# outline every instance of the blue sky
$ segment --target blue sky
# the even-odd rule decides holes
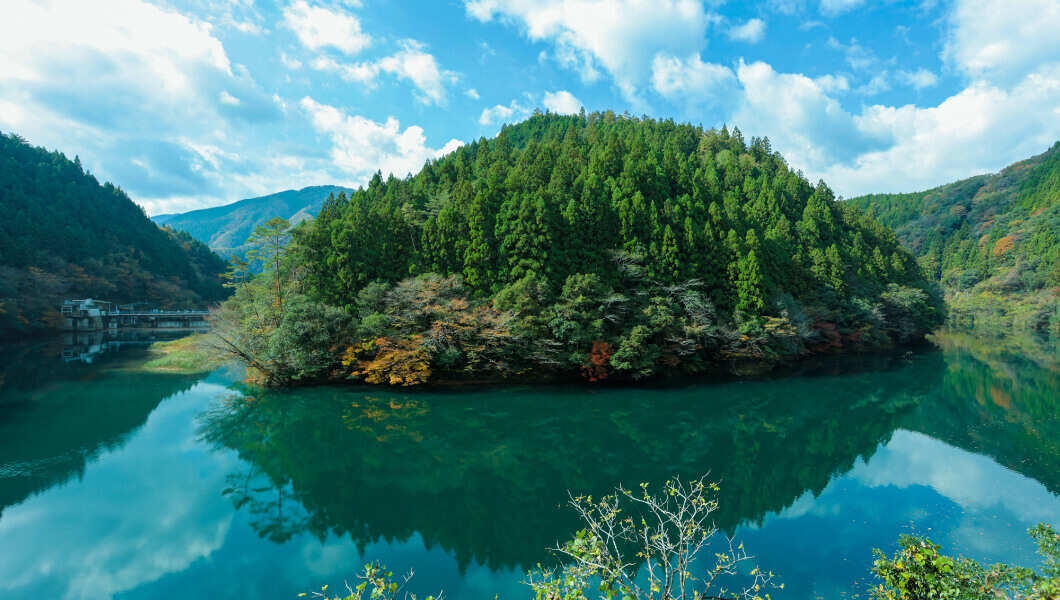
[[[1055,0],[770,0],[754,3],[714,0],[448,0],[401,2],[394,0],[155,0],[6,0],[0,31],[0,131],[18,133],[36,144],[78,156],[95,175],[120,185],[151,214],[211,206],[281,190],[325,183],[359,185],[377,170],[402,176],[465,142],[496,134],[502,123],[520,120],[537,108],[563,112],[607,109],[714,126],[737,125],[747,135],[767,136],[792,165],[847,196],[876,191],[913,191],[998,168],[1046,149],[1060,137],[1060,3]]]

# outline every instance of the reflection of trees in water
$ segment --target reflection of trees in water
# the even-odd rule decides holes
[[[1044,345],[1037,340],[1012,337],[998,340],[960,333],[950,333],[936,337],[936,343],[944,349],[945,369],[941,385],[904,425],[925,433],[953,445],[990,456],[1005,466],[1039,481],[1054,493],[1060,493],[1060,350],[1055,346]]]
[[[186,376],[102,372],[98,369],[77,371],[83,375],[72,381],[53,380],[34,388],[23,387],[0,389],[0,510],[21,502],[30,496],[84,474],[86,466],[104,452],[122,446],[147,418],[163,399],[190,388],[199,378]],[[30,370],[55,368],[58,361],[56,354],[37,358],[49,366],[40,368],[26,356],[20,356],[20,364]]]
[[[203,437],[218,446],[234,448],[255,472],[227,494],[257,512],[262,537],[288,536],[298,528],[318,536],[349,534],[361,548],[374,540],[405,540],[418,531],[428,546],[439,545],[454,555],[462,566],[473,560],[491,566],[529,566],[548,557],[544,548],[568,537],[578,524],[563,506],[568,490],[598,494],[620,483],[659,482],[671,475],[694,476],[709,470],[722,487],[717,523],[724,530],[784,508],[807,490],[818,494],[835,474],[850,469],[858,457],[869,457],[925,393],[937,384],[942,359],[936,352],[876,371],[844,375],[741,382],[665,389],[521,388],[423,393],[392,393],[330,388],[230,397],[202,417]]]
[[[251,515],[250,524],[261,536],[273,542],[282,543],[304,530],[308,520],[300,504],[291,501],[293,494],[290,483],[282,483],[278,485],[256,467],[251,466],[242,472],[226,475],[226,487],[221,493],[230,499],[237,510],[244,509]]]

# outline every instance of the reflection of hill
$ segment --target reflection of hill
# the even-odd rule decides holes
[[[22,348],[16,355],[11,352],[4,355],[8,380],[6,385],[0,385],[0,512],[38,492],[83,474],[86,465],[103,451],[120,446],[132,431],[143,425],[151,411],[165,398],[188,388],[195,382],[193,378],[168,375],[131,374],[103,371],[98,366],[78,365],[64,366],[58,355]],[[49,371],[53,374],[50,383],[45,375]],[[12,385],[15,377],[19,379],[18,385]]]
[[[216,444],[236,449],[252,466],[252,472],[233,474],[227,494],[253,514],[260,534],[278,541],[303,528],[322,536],[329,532],[348,534],[361,545],[378,538],[403,539],[418,531],[429,545],[442,545],[464,565],[473,560],[492,566],[529,566],[546,557],[544,548],[570,535],[577,525],[558,507],[566,501],[566,490],[599,494],[618,483],[658,482],[672,474],[695,475],[710,470],[723,487],[718,524],[728,529],[786,506],[807,490],[819,493],[835,473],[848,470],[859,456],[870,456],[939,376],[941,359],[936,352],[884,371],[837,377],[799,377],[781,381],[743,382],[661,390],[637,389],[544,388],[414,394],[323,389],[232,398],[203,418],[203,436]]]
[[[1054,493],[1060,493],[1060,354],[1055,347],[1036,346],[1013,339],[995,340],[963,334],[949,333],[938,337],[936,341],[945,351],[946,368],[941,386],[928,402],[924,402],[904,426],[920,431],[959,447],[990,456],[1006,467],[1039,481]]]

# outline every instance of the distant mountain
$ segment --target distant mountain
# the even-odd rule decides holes
[[[54,328],[61,319],[57,309],[64,298],[94,297],[118,302],[147,301],[164,307],[187,308],[219,300],[229,295],[219,276],[226,268],[224,261],[205,246],[184,233],[156,226],[121,189],[109,183],[101,184],[75,160],[71,161],[60,153],[33,146],[17,135],[0,135],[0,228],[0,336],[27,333]]]
[[[1060,141],[1044,153],[1014,164],[995,174],[981,175],[922,192],[903,194],[874,194],[849,200],[876,217],[884,224],[894,228],[901,242],[917,256],[927,275],[938,281],[944,287],[954,323],[964,325],[1016,327],[1060,336]]]
[[[260,197],[241,200],[227,205],[181,213],[160,215],[152,217],[156,223],[184,231],[222,255],[230,255],[239,251],[255,227],[274,217],[282,217],[296,223],[316,215],[329,195],[342,192],[351,193],[350,189],[338,186],[325,185],[307,187],[300,190],[289,190]]]

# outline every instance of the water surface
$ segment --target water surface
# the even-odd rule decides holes
[[[143,346],[127,345],[64,354],[62,345],[0,348],[0,596],[7,598],[289,598],[324,584],[340,586],[366,561],[381,560],[396,570],[415,569],[414,589],[463,599],[527,597],[520,582],[527,567],[552,560],[546,548],[569,536],[578,525],[564,505],[568,490],[598,494],[621,482],[629,485],[709,472],[722,486],[716,524],[739,537],[787,586],[778,596],[797,599],[865,597],[874,546],[892,551],[899,534],[917,532],[977,560],[1034,563],[1034,548],[1024,531],[1038,521],[1060,522],[1060,379],[1055,360],[952,336],[942,341],[943,350],[818,362],[778,378],[645,388],[535,387],[453,389],[417,393],[346,387],[268,393],[241,385],[236,374],[222,370],[205,377],[143,374],[132,369],[143,356]]]

